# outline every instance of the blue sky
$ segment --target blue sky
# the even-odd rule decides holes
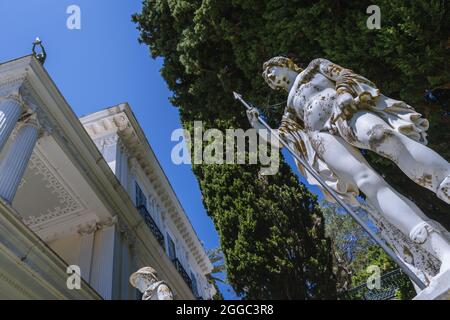
[[[135,114],[200,238],[207,248],[219,247],[218,237],[212,222],[207,215],[203,207],[197,181],[188,165],[173,165],[170,155],[172,148],[176,143],[170,140],[172,131],[181,127],[177,109],[169,104],[168,98],[171,94],[160,74],[161,60],[154,60],[150,58],[147,47],[138,43],[138,32],[131,20],[131,15],[141,9],[141,0],[114,1],[106,0],[41,0],[37,1],[21,0],[0,0],[0,42],[0,63],[31,53],[32,42],[38,36],[43,40],[48,56],[45,67],[77,115],[82,116],[125,101],[129,103]],[[66,12],[67,7],[73,4],[81,7],[81,30],[69,30],[66,26],[66,21],[69,16]],[[221,288],[226,298],[232,298],[236,296],[223,285]],[[288,156],[291,166],[293,161]]]

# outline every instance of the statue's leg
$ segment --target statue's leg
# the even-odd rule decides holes
[[[355,134],[357,142],[353,144],[358,147],[368,149],[394,161],[402,171],[416,183],[436,193],[443,200],[450,204],[450,164],[436,152],[424,145],[394,130],[382,119],[373,113],[362,111],[358,111],[351,119],[350,124]]]
[[[309,135],[312,143],[316,151],[321,158],[339,178],[356,184],[361,191],[365,194],[367,199],[379,212],[387,220],[415,242],[423,245],[425,249],[435,256],[442,262],[441,271],[445,271],[450,269],[450,244],[446,238],[438,232],[432,229],[430,225],[421,217],[425,216],[417,206],[405,197],[396,192],[367,162],[357,149],[351,146],[339,136],[335,136],[325,132],[310,132]]]

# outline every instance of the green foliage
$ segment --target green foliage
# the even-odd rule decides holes
[[[365,283],[372,273],[367,273],[367,267],[374,265],[379,267],[382,275],[399,268],[380,247],[376,245],[366,232],[344,211],[334,204],[328,205],[323,203],[323,209],[325,220],[326,235],[332,239],[332,249],[334,256],[334,271],[337,277],[337,287],[339,292],[344,292]],[[399,299],[410,299],[415,296],[415,292],[412,283],[406,275],[402,274],[396,281],[399,287],[396,298]],[[356,213],[369,225],[371,224],[364,210],[360,210]]]
[[[226,270],[225,269],[224,259],[223,254],[220,248],[216,248],[208,250],[208,256],[213,266],[212,271],[206,276],[208,281],[213,285],[216,290],[216,294],[211,298],[214,300],[223,300],[224,298],[217,285],[219,282],[226,283],[226,281],[222,279],[223,274]]]
[[[372,274],[367,273],[366,268],[371,265],[375,265],[379,267],[382,275],[399,268],[379,246],[373,244],[365,250],[364,255],[359,255],[354,264],[360,266],[363,268],[358,268],[352,277],[353,286],[356,286],[366,282],[368,277]],[[396,279],[398,290],[396,294],[396,299],[403,300],[411,300],[416,294],[413,285],[406,275],[402,274],[399,279]]]
[[[268,106],[287,100],[285,95],[269,90],[260,76],[262,63],[273,56],[283,54],[291,57],[300,65],[304,66],[314,58],[321,57],[350,68],[374,81],[385,95],[405,100],[432,121],[429,133],[430,146],[445,157],[450,158],[447,142],[450,137],[447,129],[449,120],[437,106],[426,104],[423,98],[424,91],[438,84],[450,82],[448,63],[450,56],[448,45],[450,24],[448,3],[442,0],[378,1],[381,11],[381,30],[369,30],[366,26],[366,10],[371,1],[245,0],[144,0],[142,12],[132,17],[138,24],[141,41],[149,45],[151,56],[165,58],[161,72],[173,94],[171,102],[178,107],[184,127],[192,131],[192,120],[202,120],[207,128],[249,128],[244,109],[233,101],[231,91],[240,92],[257,104],[262,105],[271,125],[276,126],[281,117],[283,106],[272,108]],[[241,166],[196,165],[192,167],[198,179],[206,209],[213,219],[220,236],[230,282],[238,293],[248,298],[321,298],[333,296],[333,283],[330,257],[327,253],[328,244],[323,232],[323,219],[315,201],[303,186],[299,184],[288,166],[283,161],[279,175],[271,177],[258,177],[258,166]],[[388,161],[368,153],[367,158],[384,177],[400,192],[409,197],[431,217],[450,228],[449,206],[436,198],[434,194],[412,183],[401,171]]]
[[[220,248],[216,248],[214,249],[208,250],[208,256],[213,266],[212,270],[207,276],[208,281],[214,285],[215,285],[216,289],[217,289],[217,284],[218,282],[225,283],[227,282],[223,278],[223,276],[226,271],[226,268],[223,253]],[[218,293],[219,294],[220,294],[219,290],[217,290]]]
[[[329,204],[323,203],[322,205],[325,222],[326,235],[331,239],[334,262],[333,265],[337,280],[337,290],[340,292],[346,291],[354,286],[354,279],[353,275],[358,273],[367,267],[366,262],[360,257],[364,257],[366,252],[373,244],[373,242],[368,235],[345,211],[341,209],[335,204]],[[366,214],[362,209],[357,212],[359,216],[367,222]]]

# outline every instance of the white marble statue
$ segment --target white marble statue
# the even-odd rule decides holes
[[[432,279],[439,273],[440,261],[434,256],[424,249],[421,245],[414,242],[407,236],[400,231],[394,226],[381,216],[379,212],[366,203],[361,202],[359,206],[367,212],[369,218],[380,231],[380,235],[385,241],[391,245],[391,248],[396,254],[418,277],[424,284],[429,285]],[[449,233],[439,224],[433,221],[428,221],[429,224],[432,225],[449,238]],[[416,291],[419,292],[420,290],[416,285]]]
[[[157,272],[153,268],[149,267],[143,267],[131,275],[129,280],[132,286],[136,288],[142,293],[143,293],[142,300],[173,300],[173,296],[172,291],[168,285],[168,284],[163,281],[159,281],[157,277]]]
[[[350,205],[358,205],[356,197],[360,192],[364,193],[368,202],[378,211],[382,218],[412,242],[418,245],[440,262],[440,269],[434,280],[450,269],[450,234],[438,224],[428,219],[415,204],[392,188],[367,162],[357,148],[370,150],[395,162],[403,172],[415,182],[422,186],[435,192],[438,197],[450,204],[450,164],[438,154],[426,146],[426,132],[429,122],[404,102],[383,96],[372,82],[348,69],[339,66],[325,59],[314,59],[304,71],[290,59],[283,57],[275,57],[266,62],[263,67],[263,77],[271,89],[288,91],[287,105],[278,134],[283,137],[295,151],[302,155],[332,189]],[[255,108],[247,112],[252,126],[258,129],[264,129],[257,119],[258,112]],[[298,168],[310,184],[318,185],[317,181],[297,163]],[[420,268],[420,263],[408,261],[413,267]],[[273,144],[278,140],[260,136]],[[326,198],[331,201],[331,197],[323,190]]]

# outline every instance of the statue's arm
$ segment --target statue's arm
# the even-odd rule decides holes
[[[374,83],[362,76],[354,72],[350,69],[342,67],[326,59],[319,58],[310,63],[316,66],[321,74],[335,82],[335,87],[338,94],[351,94],[354,98],[358,98],[362,100],[372,99],[379,96],[379,91]]]
[[[323,75],[329,79],[335,82],[336,86],[336,90],[340,93],[346,92],[351,93],[351,89],[350,91],[345,84],[347,76],[354,74],[352,70],[342,67],[326,59],[319,58],[313,60],[308,67],[315,68]]]
[[[259,115],[259,111],[255,108],[251,108],[253,109],[247,110],[247,116],[252,127],[257,130],[259,136],[264,142],[268,143],[274,147],[275,148],[282,148],[282,146],[277,137],[274,137],[272,133],[267,131],[266,127],[261,124],[258,119]],[[271,130],[276,134],[278,135],[279,134],[279,130],[275,129]]]
[[[346,119],[350,118],[354,112],[356,112],[361,105],[361,103],[373,99],[379,95],[379,92],[375,85],[370,81],[362,76],[355,73],[351,70],[340,66],[326,59],[319,58],[312,61],[310,66],[317,69],[317,71],[335,83],[335,89],[338,95],[337,101],[332,120],[334,123],[338,118]]]
[[[161,284],[158,288],[158,300],[173,300],[173,295],[171,289],[165,284]]]

